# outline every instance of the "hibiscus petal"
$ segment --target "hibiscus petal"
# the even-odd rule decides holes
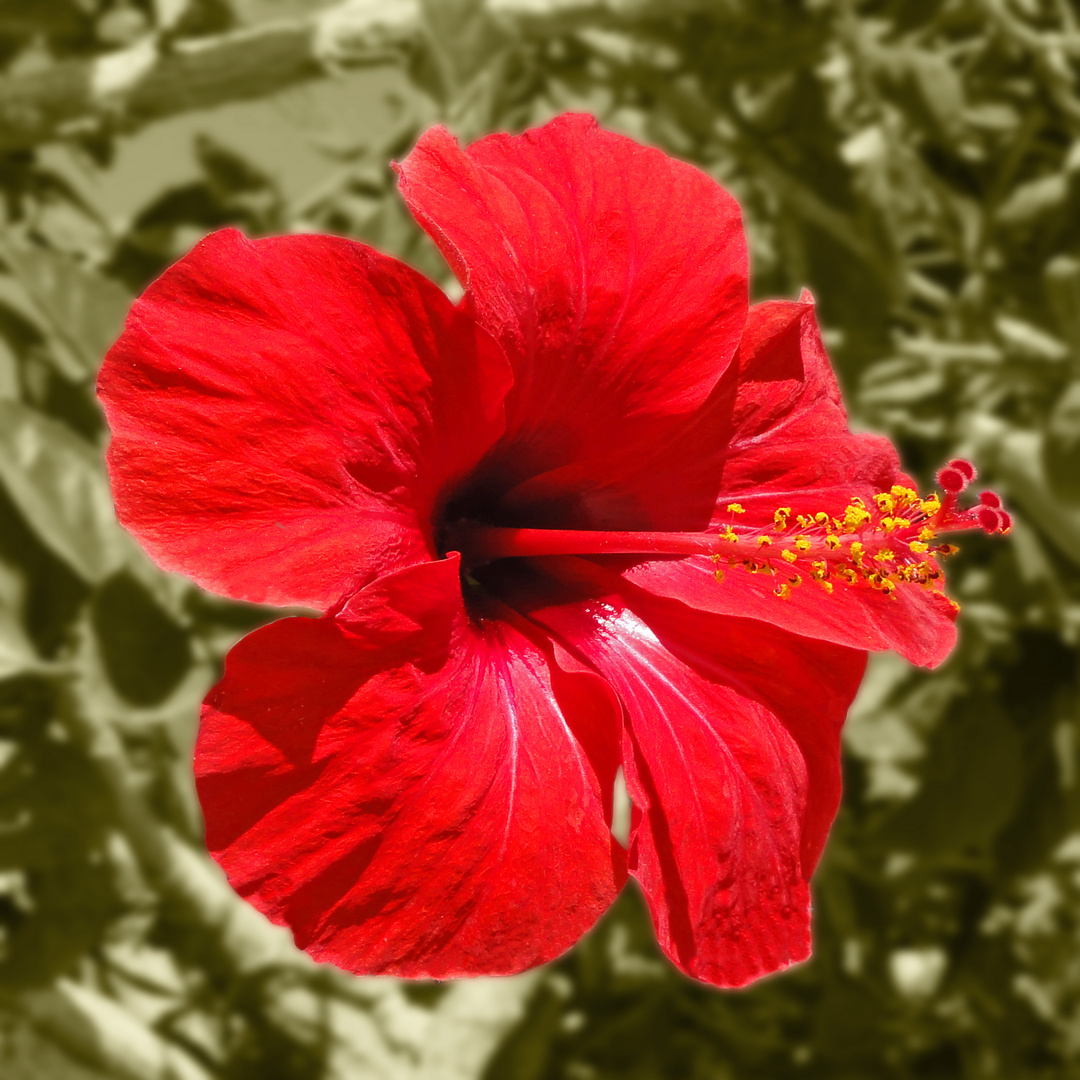
[[[428,131],[399,168],[402,194],[413,213],[438,244],[466,288],[465,303],[502,343],[515,371],[515,386],[507,400],[507,430],[494,480],[502,490],[540,474],[554,473],[544,492],[539,479],[512,500],[515,507],[536,509],[541,495],[549,500],[567,496],[594,458],[609,457],[612,445],[629,464],[665,418],[688,413],[704,400],[735,351],[748,306],[746,252],[738,204],[709,177],[686,164],[600,128],[590,116],[566,115],[521,136],[493,135],[462,150],[442,127]]]
[[[641,461],[636,472],[613,475],[606,489],[585,496],[593,507],[604,507],[607,518],[633,522],[609,528],[715,529],[732,522],[759,528],[762,534],[775,533],[773,514],[780,505],[808,515],[821,511],[840,516],[853,495],[869,503],[874,494],[898,485],[913,487],[887,439],[850,431],[838,387],[820,338],[809,293],[800,302],[770,301],[752,307],[736,359],[698,415],[672,441]],[[626,571],[636,585],[704,610],[765,620],[792,632],[864,650],[894,649],[916,664],[933,665],[943,660],[955,642],[955,610],[939,591],[913,584],[900,586],[891,596],[865,587],[838,585],[830,596],[809,582],[785,600],[774,595],[775,578],[734,569],[718,584],[709,558],[647,561]],[[737,519],[725,508],[734,501],[745,510]]]
[[[479,459],[503,431],[502,402],[510,375],[496,345],[430,283],[403,264],[353,242],[332,237],[292,236],[252,241],[229,229],[208,237],[148,288],[133,308],[125,331],[106,359],[98,385],[113,434],[108,460],[119,517],[164,568],[184,572],[209,589],[245,600],[328,607],[350,588],[389,568],[408,564],[433,552],[430,519],[434,505]]]
[[[916,585],[900,586],[890,595],[867,587],[838,585],[830,595],[808,580],[784,599],[776,595],[777,578],[766,574],[749,574],[738,568],[727,571],[722,583],[715,580],[716,565],[705,557],[690,557],[680,560],[658,560],[640,564],[627,571],[626,579],[657,596],[670,597],[705,612],[759,619],[796,634],[862,650],[879,651],[893,649],[915,665],[934,666],[942,661],[954,645],[956,610],[941,592]]]
[[[569,948],[609,905],[625,878],[625,857],[610,835],[610,793],[617,763],[619,704],[602,680],[577,665],[560,663],[550,643],[527,623],[528,636],[500,617],[471,622],[462,608],[457,558],[414,566],[380,579],[352,599],[343,615],[355,621],[286,619],[254,632],[229,653],[224,679],[206,700],[196,751],[196,775],[207,822],[207,843],[237,891],[274,921],[291,927],[298,943],[317,959],[360,973],[442,978],[512,973],[548,960]]]
[[[578,560],[560,560],[557,576],[590,599],[531,607],[530,617],[559,637],[618,690],[628,717],[624,768],[636,818],[630,849],[630,870],[645,890],[662,949],[688,975],[725,987],[735,987],[809,957],[810,909],[807,881],[817,861],[840,799],[840,727],[865,668],[865,653],[802,638],[752,620],[716,617],[624,587],[615,576]]]

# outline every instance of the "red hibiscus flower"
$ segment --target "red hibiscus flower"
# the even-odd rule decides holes
[[[194,760],[210,848],[237,890],[314,956],[356,972],[435,977],[513,973],[561,954],[591,927],[632,873],[645,892],[662,949],[687,974],[734,987],[809,955],[809,879],[840,800],[839,730],[871,649],[895,649],[918,664],[938,663],[954,642],[954,606],[942,594],[934,535],[945,528],[1008,525],[992,495],[973,511],[956,508],[971,467],[958,461],[941,473],[945,496],[919,499],[885,439],[850,433],[808,298],[748,306],[746,252],[737,203],[702,172],[571,115],[519,137],[491,136],[462,151],[443,129],[430,130],[399,169],[404,199],[460,277],[466,293],[460,306],[407,266],[350,240],[304,235],[249,241],[232,230],[211,235],[145,291],[101,371],[100,390],[114,435],[108,457],[120,518],[160,564],[231,598],[319,608],[322,618],[283,618],[240,641],[205,706]],[[634,806],[628,852],[611,838],[612,789],[620,765]]]

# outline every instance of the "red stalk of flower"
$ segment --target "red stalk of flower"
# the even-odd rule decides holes
[[[871,649],[895,648],[917,664],[939,663],[954,642],[955,605],[944,596],[938,534],[967,527],[1006,532],[1010,520],[993,493],[960,508],[974,468],[956,460],[941,470],[942,495],[919,498],[885,439],[851,433],[808,298],[748,306],[745,248],[737,204],[703,173],[571,115],[521,136],[491,136],[462,151],[442,128],[429,131],[399,169],[403,196],[466,287],[459,306],[410,268],[352,241],[307,235],[249,242],[231,230],[210,236],[145,291],[103,367],[99,386],[113,434],[108,460],[120,517],[161,565],[237,599],[317,607],[320,619],[285,618],[241,640],[205,704],[194,763],[210,848],[235,888],[314,955],[357,972],[436,977],[519,971],[568,949],[609,905],[630,872],[643,886],[662,949],[691,976],[735,987],[809,955],[809,881],[840,799],[839,730]],[[613,777],[621,765],[635,809],[628,852],[610,836]]]

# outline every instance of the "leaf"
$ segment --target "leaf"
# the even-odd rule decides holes
[[[157,26],[162,29],[169,30],[173,29],[180,24],[192,6],[191,0],[154,0],[153,5],[155,13]]]
[[[1059,328],[1072,347],[1074,363],[1080,364],[1080,260],[1068,255],[1059,255],[1049,261],[1044,268],[1044,284],[1048,301]]]
[[[131,300],[127,290],[111,279],[85,271],[65,255],[46,249],[21,246],[0,235],[0,255],[28,302],[19,306],[19,310],[27,313],[48,339],[61,371],[70,378],[85,379],[95,375],[105,352],[119,334]]]
[[[1069,357],[1069,350],[1066,344],[1029,322],[1012,316],[998,315],[994,321],[994,326],[1000,336],[1013,352],[1024,359],[1057,362],[1063,361]]]
[[[934,857],[986,848],[1010,819],[1021,794],[1024,768],[1021,736],[994,696],[976,693],[962,699],[945,715],[933,734],[928,745],[918,794],[894,813],[882,828],[881,839],[902,849]]]
[[[1004,226],[1021,226],[1064,205],[1069,190],[1068,177],[1063,173],[1055,173],[1019,184],[997,210],[997,220]]]
[[[0,479],[16,506],[43,543],[90,583],[99,583],[123,565],[132,554],[132,545],[117,523],[108,485],[96,450],[64,426],[17,402],[0,401]]]
[[[67,969],[98,939],[108,921],[120,912],[110,867],[102,856],[114,808],[107,789],[81,749],[65,737],[57,724],[23,723],[19,739],[11,741],[0,765],[0,926],[4,947],[0,960],[0,987],[43,985]],[[0,691],[0,707],[19,706],[20,686],[9,682]]]
[[[21,574],[4,562],[0,560],[0,681],[22,674],[40,670],[44,666],[26,632],[19,617],[25,601],[25,583]]]
[[[540,971],[531,971],[509,978],[482,978],[456,981],[433,1009],[432,1023],[417,1072],[419,1080],[472,1080],[479,1075],[503,1038],[523,1016],[540,979]]]
[[[100,644],[103,663],[112,684],[123,697],[133,704],[147,706],[160,702],[173,692],[191,664],[191,651],[185,631],[171,619],[136,578],[124,572],[111,577],[100,586],[91,602],[92,619]]]
[[[965,105],[964,87],[960,75],[944,55],[919,49],[912,49],[908,54],[908,62],[912,78],[926,108],[934,119],[944,135],[951,137],[962,135],[962,116]]]
[[[30,1016],[37,1028],[50,1036],[77,1060],[84,1061],[117,1080],[209,1080],[211,1074],[173,1043],[164,1039],[130,1010],[86,984],[64,978],[49,988],[26,995],[22,1003],[24,1012]]]
[[[0,611],[0,681],[21,674],[40,669],[42,664],[25,632],[10,612]]]
[[[1072,501],[1071,492],[1052,486],[1055,479],[1060,484],[1064,478],[1057,471],[1063,464],[1067,471],[1069,461],[1058,449],[1048,446],[1048,435],[1042,432],[1013,429],[996,418],[982,417],[977,429],[979,442],[987,449],[1005,486],[1008,499],[1019,506],[1029,520],[1039,527],[1058,549],[1076,564],[1080,566],[1080,505]],[[1066,417],[1062,416],[1055,421],[1059,440],[1067,433]],[[1048,472],[1049,459],[1053,461],[1056,474],[1052,479]]]
[[[0,33],[30,37],[39,34],[76,34],[85,29],[87,19],[85,12],[79,10],[80,6],[70,0],[34,0],[33,4],[28,4],[23,0],[0,0]]]
[[[481,72],[496,51],[500,36],[496,26],[490,17],[485,0],[421,0],[424,21],[428,30],[430,47],[438,62],[448,100],[453,98]]]

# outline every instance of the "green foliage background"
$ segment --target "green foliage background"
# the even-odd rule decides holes
[[[0,426],[0,1075],[25,1080],[55,1077],[571,1080],[1080,1077],[1080,699],[1076,658],[1080,605],[1080,11],[1072,0],[427,0],[386,5],[381,21],[331,56],[303,28],[327,5],[251,0],[0,0]],[[205,231],[232,222],[255,234],[303,228],[357,236],[450,283],[446,268],[400,206],[388,166],[436,119],[468,139],[494,129],[520,129],[568,108],[590,110],[604,122],[702,166],[738,196],[747,216],[757,297],[814,292],[856,424],[889,433],[924,486],[945,457],[968,455],[1016,511],[1009,542],[971,537],[950,568],[950,588],[963,605],[961,647],[938,672],[914,671],[892,656],[876,657],[846,730],[846,801],[815,883],[816,952],[812,962],[741,993],[718,993],[684,980],[657,955],[639,897],[629,891],[593,935],[548,970],[516,980],[423,986],[354,979],[312,965],[230,894],[202,851],[188,760],[198,704],[232,641],[276,613],[223,602],[153,568],[115,523],[100,458],[107,435],[93,397],[94,372],[134,293]],[[372,86],[394,90],[382,133],[302,149],[322,162],[318,185],[301,198],[219,138],[197,135],[198,178],[168,184],[112,222],[84,194],[113,182],[117,140],[173,110],[270,93],[289,32],[309,58],[288,68],[288,80],[337,78],[343,109],[378,110]],[[276,40],[253,29],[242,66],[175,82],[170,91],[78,103],[86,62],[129,49],[167,66],[270,17],[290,18]],[[354,81],[351,65],[386,65],[386,82]]]

